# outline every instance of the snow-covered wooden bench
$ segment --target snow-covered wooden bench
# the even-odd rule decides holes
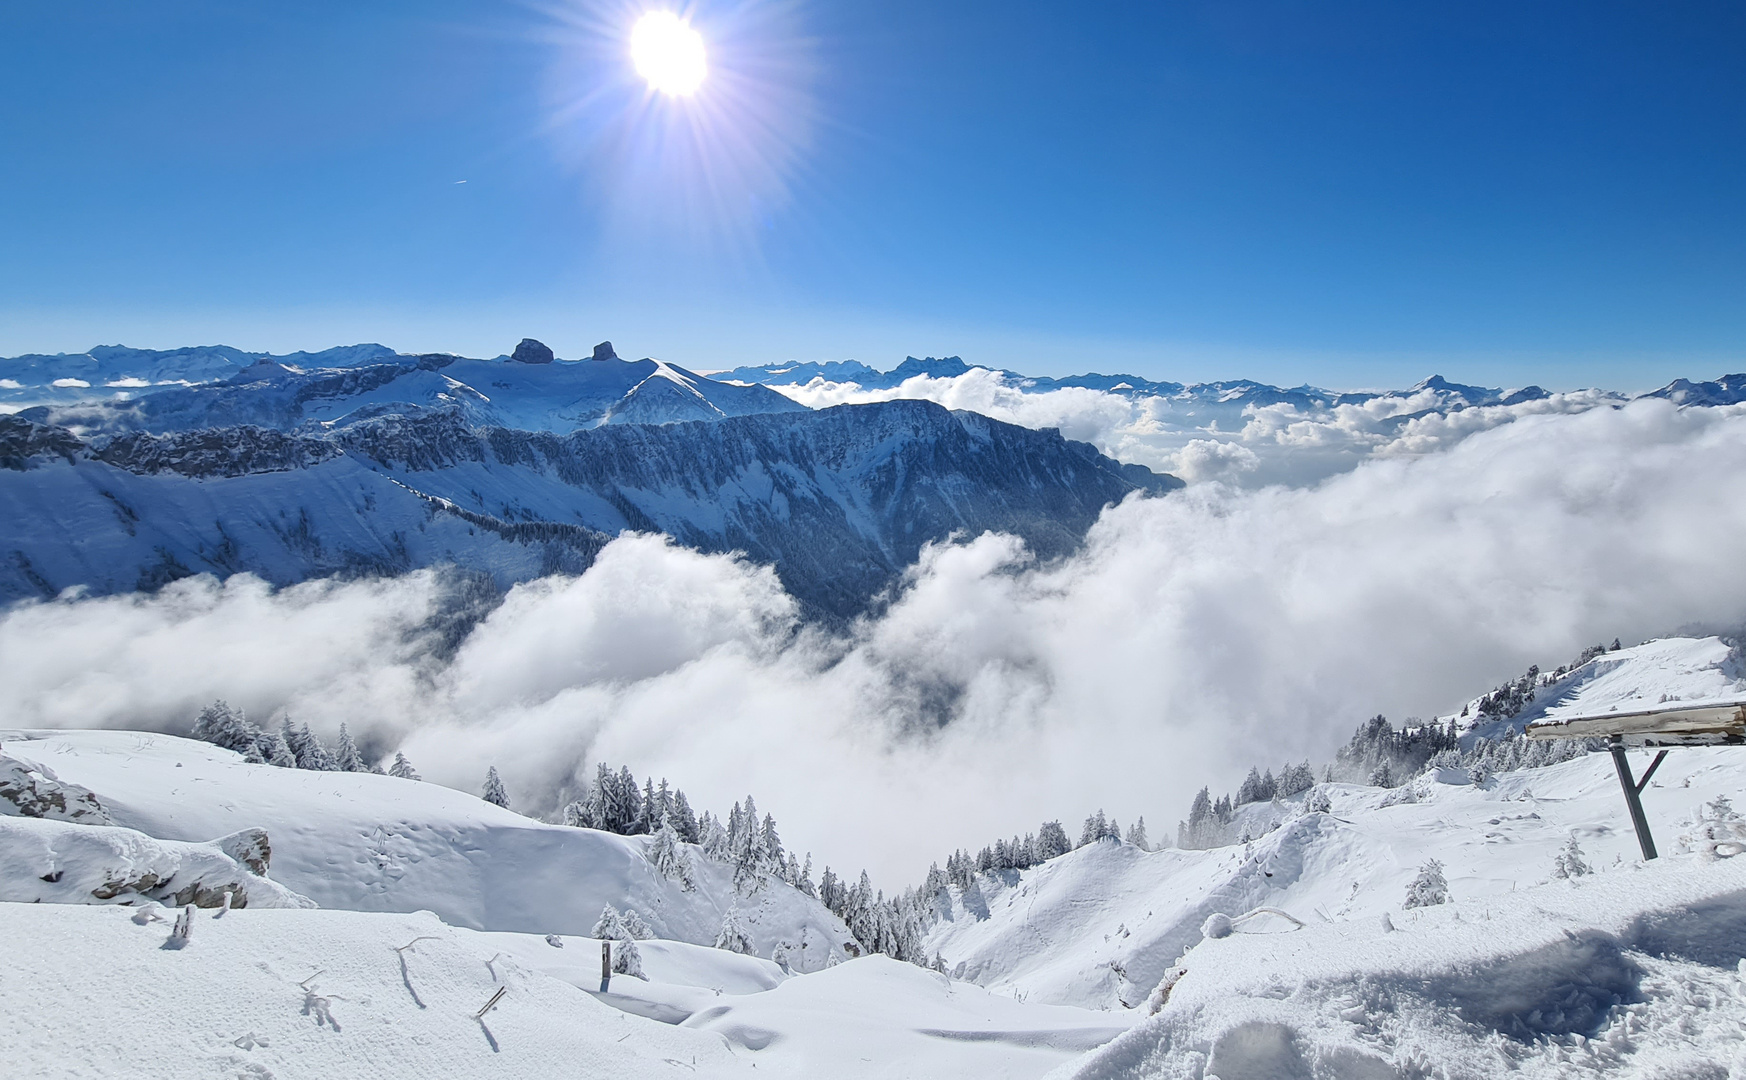
[[[1658,856],[1641,804],[1641,794],[1671,747],[1690,746],[1746,745],[1746,701],[1665,704],[1649,709],[1586,714],[1544,719],[1527,725],[1523,734],[1530,739],[1604,738],[1614,761],[1644,859],[1653,860]],[[1634,778],[1625,754],[1629,747],[1661,748],[1641,778]]]

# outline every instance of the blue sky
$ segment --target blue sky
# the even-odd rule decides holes
[[[0,355],[117,341],[155,346],[216,342],[287,351],[359,340],[492,356],[531,334],[574,356],[601,339],[701,368],[774,360],[856,358],[881,366],[926,353],[1055,374],[1092,369],[1182,379],[1236,377],[1349,386],[1407,383],[1433,371],[1485,383],[1634,388],[1746,368],[1746,9],[1736,4],[1246,2],[1051,4],[840,0],[679,5],[706,37],[713,71],[695,101],[648,100],[625,56],[635,0],[601,3],[17,2],[0,7]]]

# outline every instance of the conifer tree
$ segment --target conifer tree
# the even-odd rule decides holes
[[[1134,825],[1130,827],[1127,837],[1128,842],[1144,850],[1150,850],[1143,816],[1141,816]]]
[[[270,749],[266,754],[267,762],[274,766],[284,768],[297,768],[297,760],[285,740],[282,733],[276,733],[271,736]]]
[[[510,805],[509,797],[494,766],[489,766],[487,775],[482,794],[482,798],[486,801],[502,808],[509,809]]]
[[[389,770],[389,775],[407,780],[420,780],[421,778],[412,765],[402,752],[397,751],[394,760]]]
[[[664,816],[648,848],[647,857],[650,862],[663,877],[679,883],[683,891],[691,891],[694,887],[690,864],[670,816]]]
[[[255,748],[262,735],[260,729],[248,721],[241,710],[233,710],[221,698],[200,711],[190,731],[190,736],[245,755]]]
[[[1420,867],[1418,874],[1408,888],[1408,895],[1402,907],[1413,908],[1438,905],[1448,903],[1448,889],[1441,862],[1435,859],[1430,859]]]
[[[609,903],[603,909],[591,933],[591,937],[602,940],[625,940],[629,937],[622,915]]]
[[[368,772],[368,767],[349,733],[347,726],[343,721],[340,726],[339,740],[333,763],[338,771],[355,772]]]
[[[751,941],[741,921],[738,906],[730,906],[725,915],[714,944],[715,948],[746,955],[752,955],[754,951]]]
[[[701,834],[698,821],[683,791],[675,789],[672,812],[674,825],[682,840],[688,843],[696,844],[701,842]]]

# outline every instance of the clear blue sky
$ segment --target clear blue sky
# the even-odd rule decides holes
[[[1090,5],[899,0],[680,5],[707,37],[713,71],[695,101],[647,101],[624,53],[637,3],[259,0],[10,0],[0,13],[0,355],[113,342],[158,346],[216,342],[287,351],[359,340],[491,356],[530,334],[573,356],[600,340],[703,368],[764,360],[858,358],[879,366],[931,352],[1044,373],[1118,368],[1164,378],[1249,377],[1340,386],[1407,382],[1429,373],[1502,384],[1643,386],[1746,369],[1746,7],[1736,3],[1103,2]]]

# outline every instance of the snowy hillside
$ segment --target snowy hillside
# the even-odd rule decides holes
[[[190,739],[88,730],[58,733],[0,732],[0,811],[46,816],[0,816],[0,931],[12,945],[0,989],[0,1058],[11,1076],[429,1077],[469,1070],[503,1076],[610,1075],[638,1078],[686,1074],[863,1077],[1037,1077],[1126,1030],[1132,1018],[1064,1007],[1030,1006],[882,956],[846,961],[846,929],[816,901],[775,880],[737,891],[728,869],[690,848],[693,889],[656,874],[639,838],[537,823],[448,788],[384,776],[274,768]],[[586,936],[606,904],[638,912],[660,939],[635,941],[637,973],[601,978],[601,942]],[[731,906],[756,955],[709,947]],[[96,985],[163,987],[147,1009],[125,994],[91,992]],[[207,844],[180,841],[232,830]]]
[[[1397,788],[1327,782],[1291,796],[1234,806],[1227,832],[1253,840],[1204,850],[1144,850],[1130,843],[1099,841],[1028,870],[981,873],[971,894],[954,887],[926,944],[968,979],[1034,1000],[1104,1007],[1136,1006],[1182,952],[1200,938],[1201,923],[1213,911],[1234,915],[1262,905],[1281,908],[1306,921],[1344,921],[1398,910],[1407,885],[1427,858],[1441,860],[1457,898],[1497,897],[1550,877],[1562,846],[1575,835],[1596,867],[1637,864],[1638,852],[1610,758],[1596,753],[1551,766],[1500,773],[1478,782],[1462,768],[1437,767]],[[1478,718],[1479,697],[1461,714],[1435,720],[1469,723],[1467,739],[1495,738],[1543,716],[1639,707],[1665,702],[1746,698],[1746,670],[1728,642],[1707,637],[1661,639],[1602,653],[1539,686],[1537,697],[1512,717]],[[1678,751],[1662,765],[1644,799],[1653,830],[1667,848],[1717,796],[1737,797],[1746,778],[1746,753],[1729,748]]]
[[[412,418],[392,414],[320,434],[288,434],[250,426],[160,436],[137,434],[86,439],[18,417],[0,417],[0,598],[45,597],[79,584],[101,594],[145,588],[192,573],[252,573],[279,584],[330,573],[395,572],[448,562],[490,574],[502,585],[556,571],[580,572],[607,538],[626,530],[662,532],[700,551],[737,551],[774,566],[792,594],[818,611],[851,614],[914,561],[922,545],[960,530],[1012,532],[1045,557],[1073,549],[1104,507],[1138,490],[1167,491],[1178,482],[1101,456],[1084,444],[920,402],[896,402],[653,427],[629,424],[556,434],[470,427],[452,411]]]
[[[321,772],[246,764],[237,753],[197,741],[169,736],[107,731],[0,733],[0,754],[92,792],[114,824],[162,841],[205,842],[247,829],[264,830],[271,844],[270,879],[326,908],[395,912],[430,911],[456,927],[531,933],[590,934],[605,905],[634,908],[659,937],[711,945],[729,908],[737,905],[753,945],[765,957],[780,943],[807,946],[805,954],[815,967],[846,958],[843,925],[819,903],[776,881],[749,898],[735,894],[731,867],[698,856],[692,859],[694,890],[661,876],[643,855],[649,839],[545,824],[438,785],[367,773]],[[15,816],[0,821],[13,830],[28,830],[52,850],[66,831],[84,827]],[[7,899],[34,899],[9,882]],[[57,900],[48,883],[33,884],[45,900]],[[0,813],[17,811],[0,796]]]

